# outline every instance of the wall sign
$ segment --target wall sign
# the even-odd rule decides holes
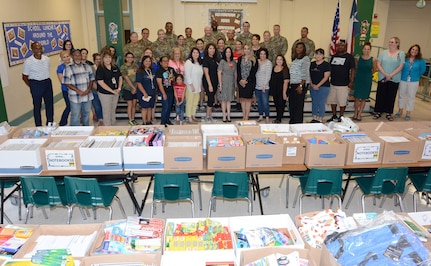
[[[44,54],[48,56],[59,53],[63,48],[64,40],[71,40],[70,21],[49,21],[47,22],[3,22],[3,28],[5,36],[5,41],[8,57],[9,66],[12,66],[23,63],[26,59],[32,55],[31,46],[32,42],[40,42],[44,49]]]
[[[234,30],[237,35],[241,32],[243,13],[242,9],[235,9],[231,10],[223,9],[210,9],[209,12],[209,26],[213,20],[216,20],[218,24],[218,30],[224,33],[225,35],[228,30]]]

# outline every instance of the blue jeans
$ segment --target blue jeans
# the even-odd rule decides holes
[[[170,115],[171,109],[173,104],[174,94],[173,92],[166,92],[167,98],[165,101],[162,97],[162,103],[161,120],[161,124],[163,125],[167,123],[170,119]]]
[[[91,110],[91,107],[92,101],[86,101],[88,102],[84,102],[78,103],[70,102],[71,112],[71,119],[70,126],[79,126],[81,125],[80,121],[82,118],[82,125],[85,126],[89,126],[89,118]]]
[[[179,115],[180,120],[182,121],[184,120],[184,116],[185,110],[186,102],[185,99],[181,105],[179,105],[175,104],[175,106],[176,114]]]
[[[68,91],[62,91],[63,98],[64,100],[66,105],[61,117],[61,119],[59,123],[59,126],[66,126],[68,122],[68,118],[70,113],[70,102],[68,96]]]
[[[99,120],[103,119],[102,105],[101,104],[97,90],[93,89],[92,92],[94,99],[92,101],[92,105],[94,109],[94,111],[96,115]]]
[[[312,114],[313,116],[324,117],[325,115],[325,109],[327,97],[329,93],[330,89],[330,87],[321,86],[320,88],[319,86],[319,90],[313,90],[310,86],[310,93],[312,100]]]
[[[259,115],[265,115],[265,117],[269,117],[269,91],[268,89],[264,92],[261,90],[256,89],[255,92],[256,97],[258,105],[258,109]]]

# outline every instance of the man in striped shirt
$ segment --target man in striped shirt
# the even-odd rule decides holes
[[[72,50],[73,64],[66,67],[63,77],[63,83],[69,88],[68,93],[71,109],[71,119],[70,126],[77,126],[81,125],[80,120],[81,118],[83,126],[89,126],[89,118],[93,97],[91,90],[95,79],[93,73],[92,68],[87,64],[82,61],[80,50]]]
[[[53,95],[52,82],[50,78],[50,60],[47,56],[43,55],[43,47],[38,41],[31,44],[31,49],[34,54],[25,60],[22,73],[22,78],[25,83],[30,89],[33,101],[33,114],[36,127],[37,126],[42,126],[41,110],[42,98],[45,104],[45,108],[47,123],[53,122],[54,116],[54,110]]]

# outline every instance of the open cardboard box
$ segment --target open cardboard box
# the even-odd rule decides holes
[[[92,133],[92,136],[127,136],[130,128],[130,126],[99,126],[95,128]]]
[[[416,129],[404,130],[404,132],[409,133],[407,134],[411,135],[419,140],[418,149],[417,160],[420,161],[430,161],[431,159],[431,128],[427,129]]]
[[[321,166],[344,166],[345,162],[346,155],[347,149],[347,144],[343,141],[339,135],[331,133],[333,134],[306,134],[302,135],[303,138],[306,144],[305,159],[305,163],[308,167]],[[325,141],[332,144],[317,144],[320,140]],[[312,140],[312,139],[317,141],[317,143],[313,143],[308,140]]]
[[[79,149],[82,168],[82,171],[123,171],[123,151],[122,147],[125,140],[127,136],[89,136],[82,144]],[[110,143],[114,144],[109,147],[96,147],[97,143]],[[93,147],[91,143],[96,143]]]
[[[207,169],[213,170],[226,169],[244,169],[245,167],[246,147],[244,142],[242,146],[222,147],[212,147],[208,146],[207,151]],[[228,138],[233,136],[216,136],[219,137],[224,137]],[[212,137],[208,136],[206,140],[210,140]],[[237,138],[242,139],[240,136],[234,136]]]
[[[304,123],[302,124],[292,124],[291,123],[290,128],[292,132],[296,133],[296,135],[301,136],[304,134],[332,134],[333,132],[330,128],[325,125],[321,123]]]
[[[220,124],[214,125],[216,124],[210,124],[208,125],[202,124],[201,127],[203,143],[203,154],[206,155],[207,153],[207,137],[212,136],[235,136],[239,135],[238,129],[232,124]]]
[[[385,164],[410,163],[414,163],[418,161],[419,140],[411,135],[405,132],[401,131],[377,131],[372,133],[381,138],[384,142],[384,149],[382,163]]]
[[[345,164],[347,165],[366,164],[379,164],[382,162],[384,146],[384,141],[379,138],[373,134],[369,132],[357,132],[355,133],[337,133],[344,140],[347,145],[347,152]],[[366,137],[370,139],[370,141],[363,141],[362,138]]]
[[[280,141],[283,143],[282,160],[282,164],[303,164],[305,159],[305,154],[306,144],[303,138],[298,136],[290,136],[286,135],[284,136],[279,136]]]
[[[75,171],[82,169],[79,151],[79,147],[85,139],[83,138],[79,138],[75,139],[71,138],[55,137],[56,138],[50,137],[48,141],[43,144],[40,149],[42,161],[43,168],[44,170]]]
[[[312,253],[316,251],[291,247],[265,247],[263,248],[250,250],[250,249],[242,251],[240,257],[240,265],[247,265],[255,261],[275,253],[287,255],[295,251],[299,253],[300,258],[308,260],[308,266],[316,266],[320,265],[320,261],[316,261]]]
[[[164,164],[165,170],[203,170],[202,140],[202,135],[166,135],[164,147]]]
[[[65,138],[71,138],[76,139],[80,138],[84,139],[91,135],[94,130],[94,126],[61,126],[52,132],[50,136],[54,138],[59,137],[64,139]]]
[[[141,142],[143,138],[143,135],[129,135],[126,139],[122,148],[123,154],[124,166],[124,170],[157,170],[164,169],[164,158],[163,135],[160,141],[161,146],[133,146],[128,144],[136,141]]]
[[[282,160],[283,144],[279,138],[274,134],[251,134],[249,135],[243,135],[244,142],[246,143],[246,167],[278,167],[282,165]],[[255,139],[261,139],[265,140],[267,139],[271,140],[275,144],[270,144],[266,145],[262,144],[254,144],[248,143]]]

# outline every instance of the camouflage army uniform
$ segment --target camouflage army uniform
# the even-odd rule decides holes
[[[170,44],[170,50],[171,50],[175,47],[177,46],[177,35],[172,33],[171,35],[166,34],[165,36],[165,40]]]
[[[204,46],[205,46],[210,43],[212,43],[216,45],[217,43],[217,39],[214,38],[214,35],[212,35],[209,37],[204,36],[201,38],[204,42]]]
[[[184,41],[184,46],[185,46],[190,50],[192,50],[190,49],[196,46],[196,40],[194,38],[190,37],[191,38],[185,38]]]
[[[275,58],[273,58],[277,55],[274,54],[274,49],[273,49],[271,41],[267,42],[261,42],[260,45],[261,48],[266,48],[268,51],[268,59],[272,62],[274,62]]]
[[[285,55],[288,49],[288,43],[286,38],[282,36],[276,37],[277,36],[273,36],[270,40],[271,44],[272,47],[271,47],[274,57],[277,55],[279,54]],[[272,58],[274,59],[276,58]]]
[[[140,62],[143,54],[143,48],[142,44],[138,42],[136,46],[135,46],[131,43],[126,44],[123,49],[123,55],[125,58],[125,54],[128,52],[129,52],[133,53],[134,57],[134,63],[136,63]]]
[[[236,44],[236,40],[226,40],[225,43],[225,47],[230,47],[233,51],[235,48]]]
[[[305,44],[306,50],[306,55],[311,58],[313,58],[314,57],[315,45],[313,41],[307,38],[308,39],[302,40],[304,39],[299,39],[295,41],[292,47],[292,55],[294,52],[295,47],[298,42],[303,42]]]
[[[214,32],[214,30],[212,34],[217,44],[217,41],[220,39],[224,39],[222,40],[226,41],[226,37],[225,36],[222,32],[218,31]]]
[[[171,52],[172,50],[170,45],[166,40],[160,41],[161,40],[156,40],[156,41],[152,43],[152,48],[154,56],[157,61],[158,62],[161,56],[166,56],[170,57]]]
[[[253,34],[250,32],[247,34],[242,33],[237,36],[236,40],[240,40],[243,44],[243,45],[247,44],[251,45],[251,42]]]
[[[148,48],[151,48],[152,46],[152,42],[148,40],[144,40],[140,39],[142,40],[137,41],[142,45],[143,49],[144,50]]]
[[[190,52],[191,48],[190,48],[184,44],[183,47],[176,46],[179,48],[180,48],[182,57],[184,61],[187,60],[188,57]]]

